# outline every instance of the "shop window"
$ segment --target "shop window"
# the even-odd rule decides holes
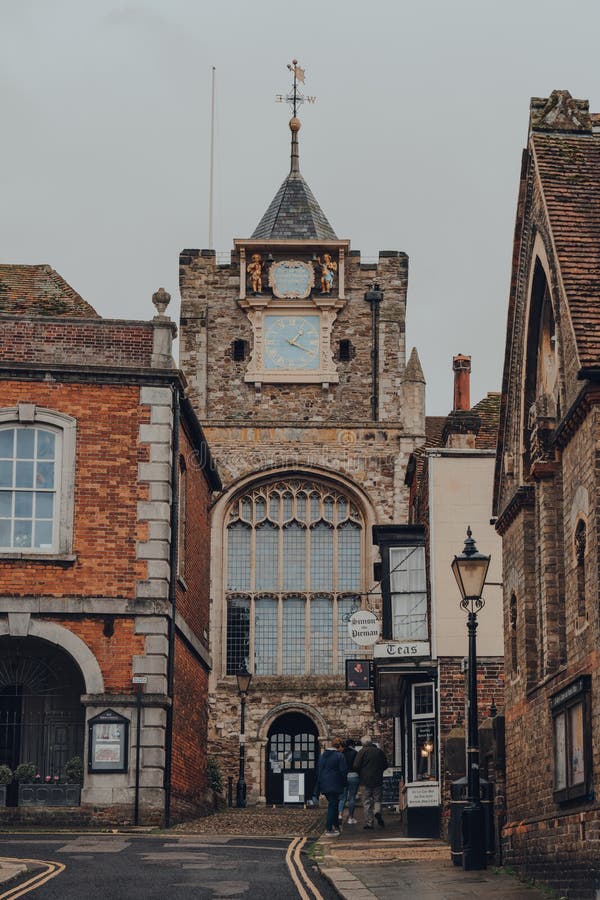
[[[550,703],[553,721],[554,789],[554,798],[556,802],[561,803],[588,796],[590,792],[591,778],[590,680],[588,676],[583,676],[551,698]]]
[[[431,682],[412,684],[412,733],[413,755],[413,780],[434,780],[437,776],[437,762],[435,716],[435,709],[434,705],[435,697],[434,684]]]

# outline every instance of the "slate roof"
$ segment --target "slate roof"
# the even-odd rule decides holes
[[[308,185],[299,172],[291,172],[282,184],[252,235],[251,239],[297,239],[336,240],[336,235]]]
[[[97,312],[49,265],[19,265],[5,264],[0,266],[0,314],[34,316],[100,318]]]
[[[548,133],[534,132],[530,138],[537,171],[543,191],[577,344],[581,368],[600,366],[600,134]]]

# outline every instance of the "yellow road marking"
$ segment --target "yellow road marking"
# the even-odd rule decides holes
[[[288,869],[295,885],[302,900],[312,900],[306,892],[297,874],[292,861],[292,854],[294,849],[301,839],[297,837],[292,840],[287,849],[285,858]]]
[[[300,877],[311,892],[315,900],[323,900],[322,896],[307,874],[302,863],[300,854],[306,842],[306,838],[297,837],[293,839],[288,848],[286,854],[286,863],[291,876],[302,900],[311,900],[298,876],[297,871],[300,875]]]
[[[44,871],[38,873],[27,880],[0,894],[0,900],[14,900],[36,889],[62,873],[66,869],[66,865],[62,863],[34,859],[14,858],[1,857],[1,860],[9,863],[28,863],[45,867]]]

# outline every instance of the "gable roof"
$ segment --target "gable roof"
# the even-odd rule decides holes
[[[0,314],[23,316],[72,317],[100,318],[97,312],[48,264],[34,265],[21,265],[5,264],[0,266]]]

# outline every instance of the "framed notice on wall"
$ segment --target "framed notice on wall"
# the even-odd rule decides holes
[[[372,659],[346,659],[346,690],[358,691],[374,689],[374,665]]]
[[[284,798],[283,796],[284,803],[297,803],[304,802],[305,798],[305,785],[304,781],[305,777],[303,772],[286,773],[284,775]]]
[[[88,771],[97,773],[106,772],[123,772],[127,771],[129,720],[109,709],[101,713],[89,721],[88,742],[89,749],[88,758]]]

